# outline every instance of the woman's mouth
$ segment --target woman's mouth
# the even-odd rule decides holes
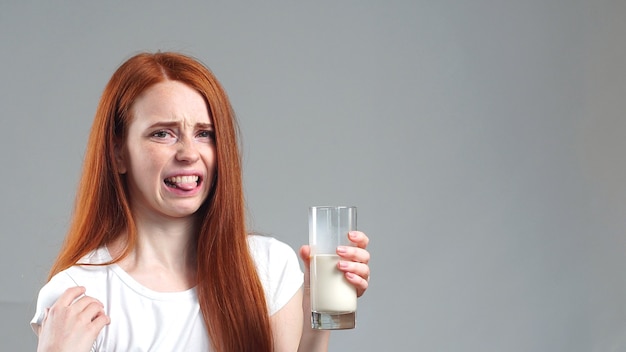
[[[190,176],[175,176],[164,179],[164,183],[169,187],[176,188],[184,190],[191,190],[195,188],[199,185],[201,181],[200,177],[196,175]]]

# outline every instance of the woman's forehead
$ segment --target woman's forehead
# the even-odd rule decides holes
[[[210,125],[212,121],[209,115],[208,107],[204,98],[198,91],[183,83],[176,81],[165,81],[156,84],[145,90],[135,101],[132,106],[132,110],[133,120],[140,121],[144,124],[149,124],[157,122],[170,123],[178,123],[185,126]]]

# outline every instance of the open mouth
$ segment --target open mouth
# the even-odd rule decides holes
[[[167,178],[163,181],[168,187],[181,189],[184,190],[191,190],[199,186],[201,182],[201,178],[196,175],[191,176],[176,176]]]

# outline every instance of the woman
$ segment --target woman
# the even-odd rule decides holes
[[[309,323],[308,292],[302,289],[303,279],[293,249],[275,239],[246,234],[240,162],[235,117],[224,90],[209,70],[195,59],[176,53],[145,53],[134,56],[119,67],[107,85],[97,110],[86,153],[84,168],[77,196],[75,212],[66,240],[50,273],[49,281],[40,292],[36,314],[31,323],[39,336],[39,351],[124,351],[139,350],[168,351],[310,351],[327,349],[329,332],[312,330]],[[337,248],[342,260],[339,267],[361,295],[367,289],[369,274],[366,234],[355,232],[348,235],[357,246]],[[299,251],[308,271],[309,247],[304,245]]]

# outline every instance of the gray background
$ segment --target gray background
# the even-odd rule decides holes
[[[244,149],[245,185],[251,228],[275,236],[296,248],[307,241],[307,206],[317,204],[353,204],[359,206],[359,227],[371,236],[372,286],[359,303],[358,329],[333,333],[331,351],[626,351],[626,163],[624,159],[626,91],[626,4],[623,0],[383,1],[248,2],[203,1],[174,4],[164,1],[4,1],[0,5],[1,210],[0,215],[0,348],[5,351],[34,351],[37,342],[28,327],[36,297],[67,228],[87,136],[99,96],[108,78],[121,62],[140,50],[179,50],[199,57],[217,74],[229,93],[241,123]]]

